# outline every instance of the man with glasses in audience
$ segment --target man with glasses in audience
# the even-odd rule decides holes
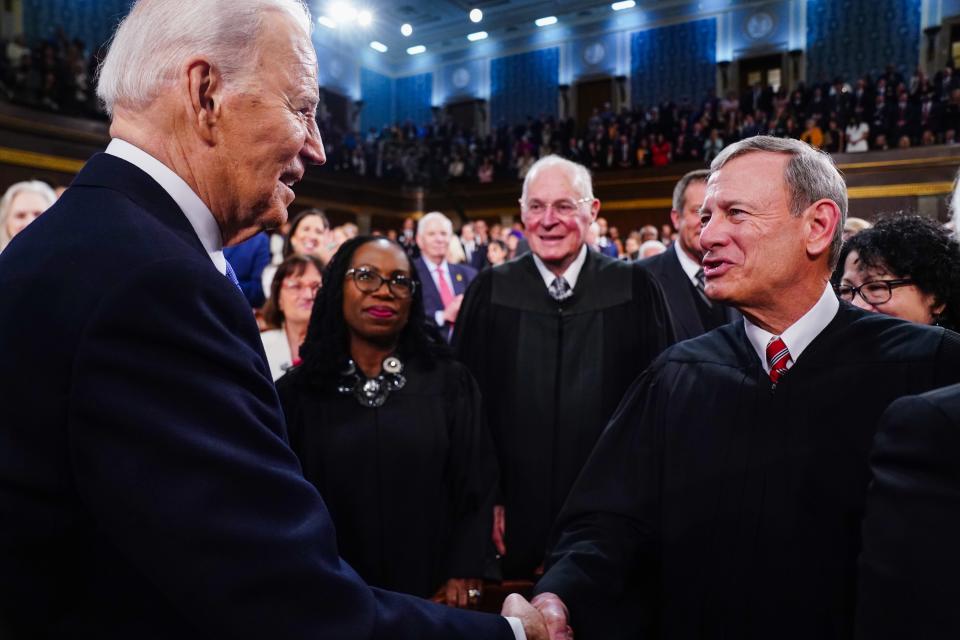
[[[585,238],[600,209],[587,168],[553,155],[535,162],[524,181],[519,205],[531,253],[478,275],[465,296],[454,338],[455,349],[480,384],[501,466],[501,504],[495,510],[495,538],[506,578],[531,579],[541,570],[550,527],[595,442],[628,386],[673,339],[673,329],[660,288],[644,268],[587,250]]]
[[[861,523],[869,478],[868,456],[881,413],[894,399],[960,381],[960,337],[944,329],[914,324],[859,309],[838,300],[828,281],[839,254],[847,200],[845,183],[829,156],[797,140],[758,136],[730,145],[713,162],[701,211],[706,295],[714,301],[734,305],[745,318],[668,349],[631,388],[581,473],[559,518],[546,574],[536,587],[535,606],[566,607],[578,640],[621,638],[628,619],[608,614],[609,606],[631,588],[639,592],[630,615],[642,617],[650,637],[679,640],[705,638],[839,640],[853,638]]]

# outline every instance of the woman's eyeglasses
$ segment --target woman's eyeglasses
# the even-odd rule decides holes
[[[378,272],[369,267],[360,266],[346,271],[346,277],[353,280],[358,289],[365,293],[372,293],[377,291],[386,283],[390,292],[399,299],[411,298],[416,288],[416,283],[411,277],[401,274],[395,274],[389,279],[385,278]]]
[[[892,297],[893,289],[914,284],[913,279],[894,279],[890,280],[879,280],[862,283],[860,286],[840,285],[834,288],[840,299],[851,303],[858,294],[867,304],[878,305],[888,302]]]

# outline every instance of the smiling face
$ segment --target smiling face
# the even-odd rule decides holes
[[[307,164],[323,164],[325,156],[315,116],[319,99],[315,55],[309,38],[291,18],[279,12],[266,12],[259,37],[258,52],[249,77],[237,79],[237,87],[224,93],[218,139],[217,181],[220,203],[212,208],[225,231],[225,242],[245,230],[279,226],[286,221],[288,207],[295,198],[291,186],[302,178]]]
[[[412,298],[398,298],[385,282],[373,292],[362,292],[351,277],[343,282],[343,314],[349,332],[354,337],[379,344],[395,342],[408,322]],[[359,247],[352,257],[350,269],[366,267],[387,280],[399,274],[411,278],[411,265],[403,250],[386,240],[374,240]]]
[[[522,219],[526,229],[526,236],[532,252],[539,257],[551,271],[562,274],[577,257],[584,243],[591,224],[596,218],[600,208],[600,201],[595,199],[590,202],[579,202],[585,196],[574,188],[569,172],[561,167],[548,167],[539,172],[528,185],[525,201],[522,205]]]
[[[317,215],[307,215],[302,218],[290,238],[290,242],[295,253],[302,255],[320,255],[326,243],[329,232],[322,218]]]
[[[809,270],[802,218],[791,215],[784,173],[789,157],[786,153],[754,152],[730,160],[720,169],[712,173],[708,181],[701,212],[704,225],[699,240],[704,253],[702,262],[706,279],[705,292],[712,299],[736,306],[743,310],[777,308],[790,294],[792,288]]]

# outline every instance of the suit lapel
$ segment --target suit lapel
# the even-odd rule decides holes
[[[664,290],[674,314],[674,320],[678,322],[687,335],[695,336],[705,332],[695,301],[693,297],[696,293],[689,279],[683,269],[676,254],[680,247],[675,247],[664,255],[663,277],[666,283]]]

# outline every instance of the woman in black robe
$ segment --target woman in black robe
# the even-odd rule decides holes
[[[362,237],[345,242],[326,269],[323,289],[317,298],[299,366],[277,382],[292,446],[300,459],[305,477],[317,487],[333,516],[341,556],[371,585],[434,599],[455,606],[476,606],[489,550],[496,467],[492,444],[485,428],[477,385],[465,367],[452,359],[442,338],[431,333],[424,320],[421,292],[415,271],[400,245],[382,238]]]

